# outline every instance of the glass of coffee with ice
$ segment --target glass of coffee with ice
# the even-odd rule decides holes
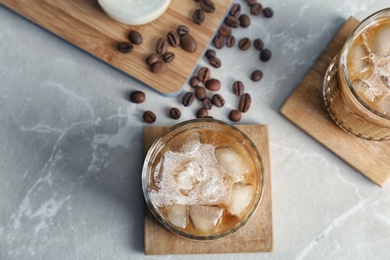
[[[212,119],[196,119],[180,123],[170,128],[153,143],[145,158],[142,175],[143,192],[147,204],[152,213],[165,228],[182,237],[198,241],[213,240],[225,237],[245,225],[256,210],[261,200],[264,182],[262,158],[256,147],[246,134],[235,127],[224,122]]]
[[[323,94],[326,106],[329,113],[332,118],[340,128],[354,135],[370,140],[390,140],[390,7],[376,12],[361,21],[349,37],[339,53],[330,64],[326,73],[324,81]]]

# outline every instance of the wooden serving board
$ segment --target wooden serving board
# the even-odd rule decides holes
[[[390,141],[370,141],[359,138],[349,134],[340,129],[333,121],[330,117],[327,111],[323,100],[322,89],[324,76],[328,66],[341,48],[349,35],[359,22],[356,18],[352,17],[347,20],[321,55],[282,107],[280,113],[290,120],[304,131],[369,179],[382,187],[387,183],[390,178]]]
[[[272,204],[271,195],[270,155],[269,150],[268,125],[238,125],[238,128],[247,134],[257,147],[262,156],[264,167],[264,177],[265,181],[263,198],[256,212],[243,228],[232,234],[220,240],[209,242],[197,242],[182,238],[172,233],[162,226],[154,217],[146,206],[144,228],[145,233],[144,235],[145,255],[152,255],[175,254],[199,254],[222,253],[264,252],[271,252],[273,248]],[[144,129],[144,148],[146,153],[156,138],[162,134],[169,127],[148,127]]]
[[[4,5],[37,24],[77,46],[101,60],[106,62],[114,67],[166,95],[179,94],[184,84],[193,71],[197,62],[227,13],[233,0],[214,0],[216,10],[213,14],[206,13],[205,22],[201,25],[195,24],[192,20],[192,12],[200,7],[198,2],[191,0],[180,1],[172,0],[168,9],[161,17],[149,24],[140,26],[130,26],[119,23],[107,16],[100,7],[96,0],[1,0]],[[181,24],[189,26],[191,35],[197,40],[198,48],[195,53],[188,53],[179,47],[172,47],[168,49],[176,54],[175,60],[169,64],[167,72],[158,75],[151,72],[145,62],[145,58],[155,50],[155,44],[158,38],[165,37],[169,31],[174,30]],[[126,41],[130,29],[138,30],[143,36],[143,44],[136,46],[131,53],[125,54],[116,51],[116,44],[120,41]]]

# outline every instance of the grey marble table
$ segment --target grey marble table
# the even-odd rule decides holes
[[[185,109],[181,106],[180,97],[163,97],[129,77],[110,67],[0,5],[0,251],[0,259],[143,259],[143,215],[144,207],[140,175],[143,159],[142,131],[146,125],[142,120],[142,111],[153,110],[158,118],[154,125],[172,125],[177,122],[166,116],[168,107],[177,106],[184,112],[180,121],[194,118],[196,105]],[[350,14],[360,19],[390,4],[387,0],[370,1],[356,0],[303,1],[268,0],[261,3],[274,9],[275,16],[268,20],[264,18],[252,19],[250,30],[237,30],[236,37],[262,38],[274,55],[269,63],[261,63],[253,52],[241,52],[236,48],[217,51],[223,62],[223,68],[212,70],[212,75],[220,79],[225,87],[221,91],[227,103],[223,109],[212,109],[213,117],[227,121],[227,112],[238,104],[229,86],[236,79],[242,80],[255,101],[240,123],[268,124],[270,132],[273,204],[274,249],[272,253],[190,256],[156,256],[149,259],[390,259],[390,187],[379,188],[278,114],[279,109]],[[143,90],[148,98],[144,103],[138,105],[128,102],[128,94],[135,90]],[[250,82],[249,73],[256,68],[263,70],[264,78],[258,83]],[[202,58],[198,66],[208,64]],[[190,90],[186,84],[182,90]]]

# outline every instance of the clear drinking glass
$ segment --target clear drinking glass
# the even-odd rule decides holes
[[[386,8],[372,14],[359,23],[349,37],[341,50],[328,67],[325,77],[323,87],[323,95],[328,112],[337,125],[345,131],[359,137],[371,140],[390,140],[390,8]]]
[[[153,144],[148,152],[143,165],[142,178],[143,193],[147,204],[152,213],[163,226],[172,232],[182,237],[198,241],[213,240],[227,236],[245,225],[256,210],[262,198],[264,182],[262,158],[256,147],[246,134],[235,127],[224,122],[212,119],[196,119],[183,122],[172,127],[160,136]]]

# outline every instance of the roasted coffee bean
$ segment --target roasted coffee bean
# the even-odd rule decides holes
[[[201,102],[206,96],[206,90],[205,88],[201,86],[197,86],[196,88],[195,86],[195,91],[194,91],[196,99],[200,100]]]
[[[235,81],[233,84],[233,93],[237,96],[241,96],[244,92],[245,88],[243,83],[240,81]]]
[[[191,87],[195,88],[196,87],[199,85],[200,81],[197,76],[195,76],[191,78],[189,83]]]
[[[210,49],[206,51],[205,55],[207,59],[209,59],[216,56],[216,51],[211,49]]]
[[[206,67],[201,67],[198,71],[198,78],[200,82],[205,82],[209,80],[210,76],[210,70]]]
[[[229,114],[229,119],[232,121],[237,122],[241,120],[242,114],[239,110],[231,110]]]
[[[229,13],[231,15],[235,17],[238,17],[240,15],[241,11],[241,5],[239,3],[235,3],[235,5],[234,3]]]
[[[263,14],[266,18],[270,18],[272,17],[274,13],[273,9],[272,9],[268,7],[263,9]]]
[[[189,31],[190,31],[188,27],[184,25],[180,25],[179,27],[178,25],[177,32],[179,36],[183,36],[189,33]]]
[[[232,35],[230,35],[226,37],[226,46],[230,48],[234,46],[235,42],[235,37]]]
[[[176,120],[180,118],[181,116],[181,112],[178,108],[174,107],[169,110],[169,115],[171,118]]]
[[[151,69],[153,73],[160,74],[158,73],[163,73],[167,70],[167,66],[164,62],[160,61],[157,62],[153,64]]]
[[[270,50],[268,49],[263,49],[260,53],[260,60],[264,62],[269,61],[271,58],[272,54]]]
[[[221,95],[217,94],[213,95],[212,99],[212,103],[217,107],[223,107],[225,103],[225,101]]]
[[[170,31],[167,35],[167,39],[169,43],[172,47],[176,47],[176,46],[180,45],[180,37],[176,32],[172,31]]]
[[[154,123],[156,120],[156,115],[151,111],[145,111],[143,115],[143,118],[145,122],[150,123]]]
[[[193,22],[199,25],[203,23],[205,19],[204,11],[200,9],[196,9],[193,14],[192,18]]]
[[[264,44],[262,40],[258,38],[259,39],[255,39],[253,43],[255,48],[256,48],[256,50],[260,51],[264,48]]]
[[[217,79],[209,79],[209,80],[205,82],[205,87],[211,91],[218,91],[220,89],[221,85],[220,81]]]
[[[215,12],[215,6],[212,0],[200,0],[200,7],[204,12],[211,13]]]
[[[224,47],[224,43],[225,39],[224,38],[221,34],[218,34],[214,37],[213,42],[214,46],[218,49],[222,49]]]
[[[245,37],[241,39],[240,40],[238,43],[238,45],[239,49],[245,51],[243,50],[248,50],[251,46],[252,44],[250,39],[246,37]]]
[[[240,112],[244,113],[248,111],[251,105],[251,96],[247,93],[244,94],[240,97],[239,106],[238,108]]]
[[[134,44],[137,45],[141,44],[143,42],[143,38],[141,34],[137,31],[133,30],[131,30],[128,35],[129,40]]]
[[[182,100],[182,104],[186,107],[191,106],[195,99],[195,95],[191,92],[188,92],[184,94]]]
[[[175,54],[172,52],[167,52],[163,54],[162,57],[163,61],[167,63],[169,63],[173,61],[175,57]]]
[[[251,21],[249,16],[247,14],[243,14],[239,16],[240,26],[244,28],[247,28],[250,24]]]
[[[239,19],[233,16],[230,15],[226,17],[225,20],[225,24],[227,24],[229,26],[234,28],[238,28],[240,24],[240,23]]]
[[[222,63],[220,59],[216,57],[212,57],[209,59],[209,63],[212,67],[216,68],[220,68],[222,65]]]
[[[130,101],[134,103],[141,103],[145,101],[145,94],[141,91],[133,91],[130,95]]]
[[[248,0],[246,1],[249,6],[251,6],[253,4],[257,3],[257,0]]]
[[[117,48],[119,52],[126,53],[130,53],[133,49],[133,45],[131,43],[127,42],[120,42],[119,44],[118,42]]]
[[[159,55],[157,53],[153,53],[149,55],[146,59],[146,63],[151,66],[152,65],[157,62],[158,62],[159,58]]]
[[[196,116],[198,118],[206,118],[208,115],[208,110],[205,108],[203,107],[201,108],[197,111]]]
[[[156,43],[156,52],[161,55],[162,54],[163,54],[167,51],[168,47],[168,41],[164,38],[159,38]]]
[[[223,24],[222,24],[218,32],[219,32],[219,34],[225,37],[230,35],[232,34],[232,30],[231,27],[227,26],[229,25]]]
[[[185,35],[181,37],[181,39],[180,44],[183,49],[188,52],[195,52],[197,49],[197,43],[195,39],[189,34],[185,34]]]
[[[260,70],[256,70],[252,72],[251,76],[251,80],[255,82],[259,81],[261,80],[263,76],[263,72]]]
[[[261,4],[257,2],[258,3],[255,3],[251,5],[250,6],[250,12],[252,15],[256,15],[256,16],[260,14],[262,12],[262,8],[263,9]]]
[[[207,109],[207,110],[211,110],[212,106],[213,106],[212,102],[210,98],[207,97],[203,99],[203,107]]]

